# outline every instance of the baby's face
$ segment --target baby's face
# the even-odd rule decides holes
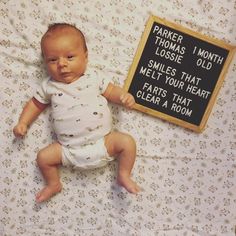
[[[84,73],[86,69],[87,61],[87,53],[84,49],[82,42],[82,40],[78,34],[72,30],[67,31],[69,32],[57,32],[45,38],[42,43],[42,51],[44,60],[49,74],[52,79],[64,83],[71,83],[75,81],[81,77]]]

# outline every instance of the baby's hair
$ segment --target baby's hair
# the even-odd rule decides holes
[[[53,23],[48,26],[48,30],[46,32],[43,36],[41,40],[41,44],[42,46],[42,42],[47,35],[52,33],[57,30],[61,30],[64,29],[69,28],[73,29],[78,32],[82,40],[83,46],[85,51],[87,52],[87,47],[85,37],[81,30],[78,29],[74,24],[62,23]]]

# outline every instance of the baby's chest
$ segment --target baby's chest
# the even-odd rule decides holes
[[[86,104],[91,102],[99,96],[100,96],[98,87],[95,85],[87,85],[85,86],[77,86],[72,88],[62,89],[58,90],[58,88],[51,92],[51,102],[52,106],[68,106],[82,104]]]

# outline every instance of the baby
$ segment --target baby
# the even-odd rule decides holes
[[[103,166],[117,157],[118,161],[118,171],[117,180],[118,184],[124,187],[129,193],[136,193],[140,191],[139,187],[131,178],[131,171],[135,162],[136,152],[136,145],[134,140],[130,135],[119,132],[115,132],[111,130],[111,114],[108,107],[107,100],[122,105],[128,108],[132,108],[135,103],[133,96],[125,91],[121,88],[110,83],[108,79],[99,77],[99,75],[92,71],[86,71],[88,59],[88,52],[84,36],[81,31],[74,26],[64,23],[58,23],[50,26],[41,39],[41,48],[44,61],[50,78],[42,83],[41,87],[36,91],[33,97],[25,106],[19,119],[18,124],[14,127],[13,132],[16,137],[23,137],[26,133],[29,126],[46,107],[51,106],[53,126],[58,140],[38,152],[37,159],[37,163],[46,182],[46,186],[36,195],[36,202],[44,202],[57,193],[61,191],[62,185],[60,181],[58,167],[59,165],[72,166],[83,169],[95,168]]]

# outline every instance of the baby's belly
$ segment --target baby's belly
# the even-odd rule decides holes
[[[91,142],[95,141],[100,138],[104,136],[111,131],[111,127],[112,121],[111,113],[108,106],[104,106],[98,105],[99,106],[87,107],[83,109],[78,106],[71,109],[64,110],[62,109],[58,110],[54,110],[52,113],[54,130],[57,136],[59,142],[63,145],[71,145],[69,146],[78,145],[82,145]]]

